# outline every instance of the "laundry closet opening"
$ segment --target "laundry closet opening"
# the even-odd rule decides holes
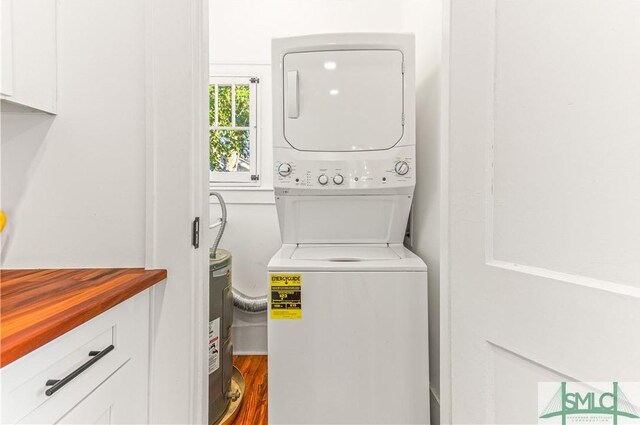
[[[269,293],[267,264],[283,244],[274,191],[274,177],[278,172],[273,154],[272,39],[313,34],[346,33],[415,33],[415,108],[420,119],[415,121],[416,159],[422,161],[416,179],[410,239],[406,243],[429,264],[429,315],[436,318],[430,321],[431,378],[427,384],[430,390],[431,404],[437,406],[439,387],[437,360],[439,348],[437,337],[439,236],[438,219],[439,182],[438,125],[441,6],[439,1],[416,2],[411,0],[395,2],[355,0],[312,1],[303,8],[294,0],[236,1],[211,0],[209,6],[209,123],[210,189],[221,194],[226,204],[227,222],[219,246],[231,253],[232,286],[252,303],[262,302]],[[267,355],[267,312],[248,312],[235,308],[233,316],[232,334],[234,355]],[[402,137],[402,114],[392,116],[389,110],[396,110],[394,96],[379,94],[367,99],[377,117],[366,122],[359,132],[375,135],[384,134],[385,140],[394,140],[387,146],[368,146],[364,148],[387,149]],[[407,230],[407,223],[400,220],[406,212],[395,209],[367,208],[363,217],[345,215],[344,219],[354,220],[350,228],[356,230],[360,221],[371,219],[371,230],[362,233],[361,242],[384,245],[388,234]],[[401,257],[386,246],[374,255],[358,252],[328,254],[318,250],[316,254],[298,250],[285,254],[294,259],[305,259],[310,263],[324,263],[348,266],[374,259],[380,267]],[[316,136],[337,140],[348,133],[360,111],[342,110],[333,108],[335,125],[327,127]],[[315,141],[303,133],[305,114],[286,128],[286,138],[303,152]],[[220,205],[215,197],[210,197],[211,241],[219,230],[221,215]],[[306,230],[309,243],[324,244],[322,238],[333,233],[334,229],[323,226]],[[346,95],[346,89],[326,86],[326,91],[334,100]],[[324,72],[338,61],[315,57]],[[286,65],[293,70],[303,55],[289,55]],[[320,214],[319,209],[310,203],[306,214]],[[334,174],[327,173],[328,185],[332,185]],[[380,90],[392,92],[394,87],[386,85]],[[378,223],[383,221],[386,225],[381,231]],[[375,62],[376,58],[370,55],[366,60]]]

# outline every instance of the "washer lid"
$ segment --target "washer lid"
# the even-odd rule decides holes
[[[382,245],[299,245],[293,252],[290,258],[294,260],[311,260],[337,262],[354,262],[384,260],[397,260],[401,258],[396,252],[388,246]]]
[[[401,244],[372,244],[366,245],[362,244],[342,245],[305,245],[285,244],[271,259],[268,266],[269,272],[396,272],[427,272],[427,267],[423,261]]]

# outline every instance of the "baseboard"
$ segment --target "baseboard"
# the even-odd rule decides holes
[[[265,351],[254,351],[240,350],[236,350],[234,349],[233,355],[267,355],[267,352]]]
[[[232,326],[232,336],[234,349],[234,353],[266,354],[267,350],[267,326],[256,326],[250,325],[248,326]]]

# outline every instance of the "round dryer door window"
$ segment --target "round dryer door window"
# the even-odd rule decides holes
[[[403,135],[403,54],[397,50],[344,50],[295,53],[289,53],[284,56],[283,86],[284,90],[284,134],[287,141],[293,148],[305,151],[360,151],[389,149],[398,143]]]

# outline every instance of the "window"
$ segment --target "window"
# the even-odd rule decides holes
[[[210,180],[212,184],[233,185],[258,185],[257,124],[257,109],[256,92],[258,79],[253,77],[210,77],[209,96],[209,134]]]

